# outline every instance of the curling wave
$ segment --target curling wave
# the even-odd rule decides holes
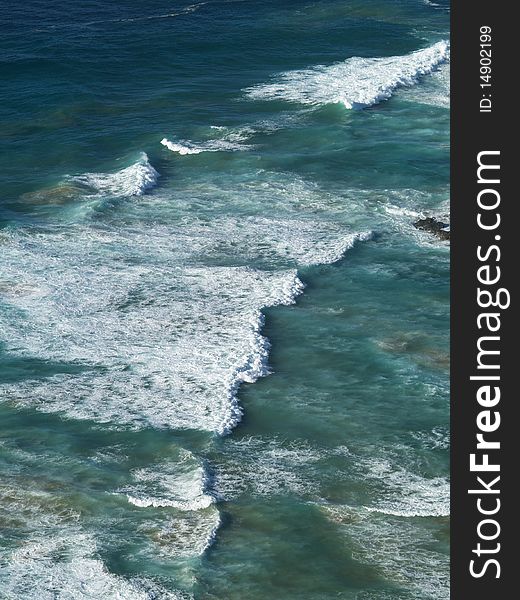
[[[89,192],[93,194],[107,194],[115,196],[139,196],[157,185],[159,174],[150,163],[147,155],[142,153],[140,159],[130,166],[113,173],[86,173],[82,175],[70,177],[69,181],[75,184],[79,184],[86,187]]]

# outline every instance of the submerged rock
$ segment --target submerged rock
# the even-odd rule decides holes
[[[413,223],[414,227],[421,230],[427,231],[432,234],[443,240],[450,240],[450,227],[448,223],[445,223],[432,217],[426,217],[418,220]]]

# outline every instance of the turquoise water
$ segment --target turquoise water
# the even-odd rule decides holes
[[[0,473],[0,598],[258,600],[262,599],[437,600],[449,597],[449,417],[448,388],[449,246],[412,227],[416,217],[449,214],[449,6],[444,2],[379,0],[150,2],[28,2],[15,6],[1,1],[0,206]]]

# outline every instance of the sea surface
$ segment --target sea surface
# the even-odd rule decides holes
[[[449,245],[412,226],[420,216],[449,217],[449,4],[444,0],[113,0],[0,2],[0,599],[5,600],[441,600],[449,598]]]

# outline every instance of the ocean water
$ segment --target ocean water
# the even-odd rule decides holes
[[[418,216],[449,216],[449,4],[443,0],[213,0],[27,1],[16,4],[0,0],[0,397],[0,599],[207,600],[441,600],[449,597],[449,246],[412,226]]]

